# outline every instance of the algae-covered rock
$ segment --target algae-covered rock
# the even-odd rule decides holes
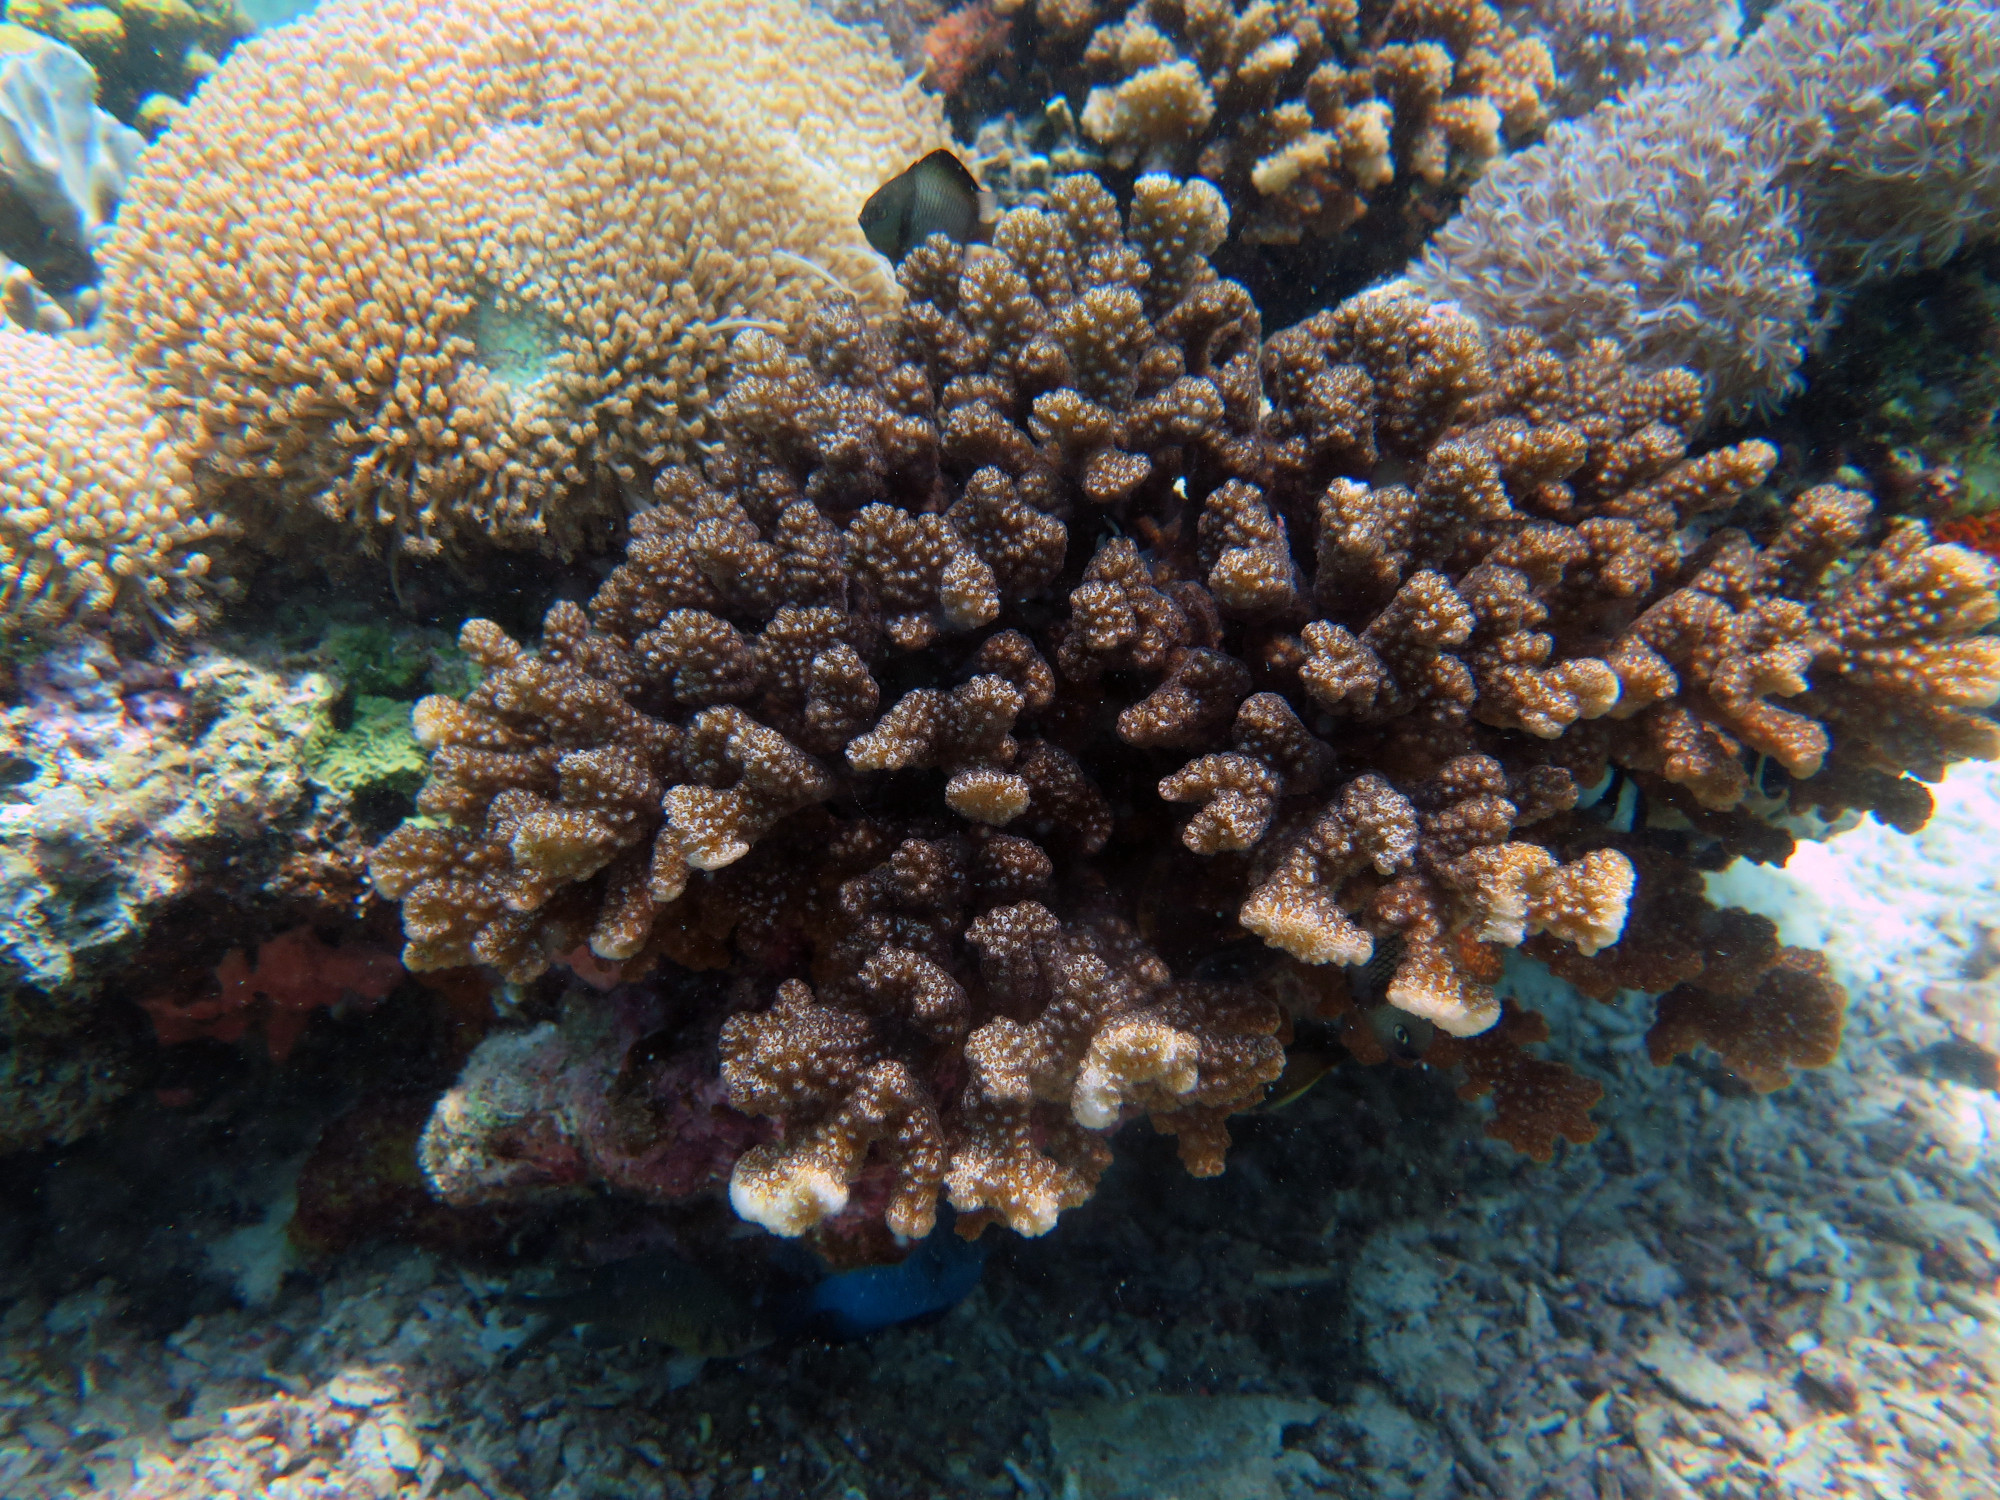
[[[1312,1425],[1329,1411],[1320,1402],[1269,1396],[1148,1396],[1127,1400],[1103,1400],[1049,1414],[1051,1444],[1067,1488],[1096,1500],[1275,1500],[1292,1491],[1283,1482],[1289,1476],[1318,1477],[1318,1466],[1307,1453],[1285,1447],[1285,1429]]]
[[[349,798],[313,776],[325,746],[342,743],[331,719],[341,691],[324,672],[281,670],[211,648],[180,664],[122,661],[102,642],[85,640],[18,667],[20,698],[0,722],[0,988],[0,1151],[83,1135],[127,1087],[124,1057],[141,1028],[124,1006],[168,978],[138,959],[172,922],[169,951],[191,953],[281,912],[304,921],[352,916],[362,899],[361,854],[366,842],[345,819]],[[379,727],[393,718],[387,705],[359,721]]]
[[[351,721],[346,728],[323,735],[314,746],[309,773],[317,783],[350,796],[385,793],[406,797],[412,795],[423,781],[427,762],[412,733],[409,701],[361,693],[355,699]]]

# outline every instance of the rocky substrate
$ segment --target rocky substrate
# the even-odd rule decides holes
[[[1872,825],[1800,853],[1786,872],[1731,872],[1727,894],[1779,916],[1788,940],[1825,945],[1853,995],[1842,1061],[1760,1099],[1702,1060],[1657,1071],[1643,1057],[1644,1004],[1593,1006],[1524,964],[1508,982],[1585,1046],[1576,1061],[1607,1083],[1599,1141],[1537,1168],[1479,1135],[1480,1114],[1426,1071],[1338,1070],[1297,1104],[1237,1123],[1238,1147],[1222,1179],[1186,1180],[1164,1140],[1133,1140],[1097,1198],[1043,1242],[998,1236],[979,1291],[941,1319],[848,1344],[796,1343],[709,1365],[695,1378],[643,1343],[597,1352],[559,1341],[516,1357],[524,1316],[511,1278],[392,1245],[349,1256],[329,1273],[267,1279],[268,1306],[224,1307],[212,1277],[257,1289],[243,1230],[214,1246],[202,1312],[162,1335],[155,1286],[140,1317],[126,1276],[56,1296],[35,1240],[0,1275],[0,1496],[522,1499],[1045,1496],[1045,1500],[1542,1497],[1963,1497],[2000,1495],[2000,1106],[1991,1036],[2000,911],[1985,840],[2000,822],[2000,773],[1965,766],[1940,789],[1938,816],[1914,841]],[[128,1214],[135,1247],[159,1228]]]

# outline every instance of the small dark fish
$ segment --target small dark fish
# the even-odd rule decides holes
[[[932,234],[942,234],[961,244],[971,242],[980,221],[980,192],[974,176],[951,151],[940,147],[877,189],[862,208],[858,222],[872,248],[897,263]]]
[[[773,1343],[777,1333],[760,1307],[740,1289],[675,1255],[644,1255],[596,1269],[580,1290],[557,1296],[522,1298],[524,1305],[547,1319],[514,1350],[517,1355],[557,1334],[573,1330],[588,1347],[604,1347],[638,1341],[661,1345],[697,1359],[736,1357]]]
[[[1435,1035],[1434,1024],[1388,1003],[1386,993],[1402,960],[1405,944],[1401,935],[1394,933],[1378,939],[1369,962],[1348,973],[1349,990],[1359,1008],[1358,1018],[1392,1056],[1406,1062],[1420,1061]]]
[[[1306,1094],[1340,1062],[1340,1054],[1331,1050],[1294,1046],[1287,1049],[1284,1068],[1278,1079],[1273,1082],[1264,1100],[1255,1107],[1255,1112],[1268,1114],[1284,1109]]]
[[[1428,1049],[1435,1034],[1435,1025],[1431,1022],[1385,1003],[1368,1008],[1361,1013],[1361,1019],[1391,1056],[1410,1063],[1420,1061]]]
[[[1365,1010],[1383,1003],[1389,986],[1402,959],[1404,943],[1400,934],[1392,933],[1376,940],[1369,960],[1346,974],[1349,991],[1357,1006]]]
[[[1608,770],[1603,780],[1579,795],[1577,812],[1615,832],[1635,832],[1646,826],[1649,812],[1645,799],[1636,781],[1623,768],[1614,766]]]

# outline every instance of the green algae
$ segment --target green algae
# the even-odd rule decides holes
[[[321,734],[310,755],[307,768],[313,780],[328,788],[354,796],[370,793],[387,793],[408,797],[423,783],[427,762],[411,731],[409,701],[364,692],[355,697],[351,720],[345,728]]]

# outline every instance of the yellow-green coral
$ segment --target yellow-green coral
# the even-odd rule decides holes
[[[412,733],[408,701],[361,694],[355,702],[352,720],[346,729],[324,735],[313,748],[308,771],[313,780],[336,791],[354,795],[371,792],[413,793],[425,778],[426,760]]]

